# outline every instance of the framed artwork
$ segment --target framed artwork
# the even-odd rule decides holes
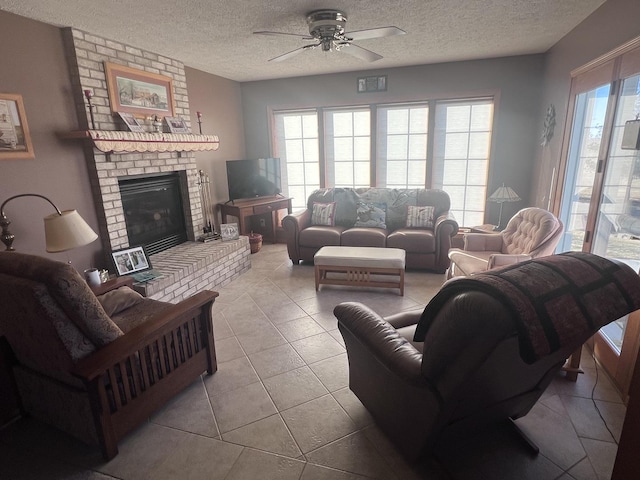
[[[385,91],[387,90],[387,75],[379,76],[359,77],[357,80],[357,92],[360,93],[370,92]]]
[[[165,116],[164,119],[168,128],[170,133],[190,133],[188,128],[185,122],[182,118],[178,117]]]
[[[34,153],[28,126],[23,101],[21,95],[0,93],[0,159],[27,159],[34,158]]]
[[[134,132],[145,132],[144,128],[138,121],[132,113],[118,112],[118,115],[125,125],[129,131]]]
[[[166,116],[174,116],[173,82],[171,78],[116,64],[105,62],[105,69],[110,105],[113,113],[123,112],[147,116],[151,115]]]
[[[221,237],[222,241],[237,240],[239,237],[238,223],[230,223],[228,224],[221,224],[220,227]]]
[[[145,270],[150,268],[150,261],[143,247],[141,246],[138,246],[112,252],[112,259],[117,271],[118,276],[125,275]]]

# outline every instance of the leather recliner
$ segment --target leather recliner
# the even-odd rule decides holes
[[[601,327],[640,307],[640,278],[630,267],[586,253],[568,253],[537,259],[470,277],[449,280],[423,311],[404,311],[385,318],[360,303],[348,302],[340,304],[333,310],[346,345],[349,362],[349,386],[372,415],[378,425],[406,457],[413,460],[432,451],[435,445],[495,422],[522,417],[528,413],[570,355]],[[554,330],[549,334],[547,330],[551,324]]]

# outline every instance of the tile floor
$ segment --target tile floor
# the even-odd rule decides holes
[[[312,266],[291,266],[284,245],[264,245],[261,251],[251,257],[253,269],[222,289],[214,306],[218,372],[210,377],[204,376],[120,443],[118,456],[105,464],[98,451],[34,420],[19,420],[0,431],[0,479],[155,479],[249,479],[308,480],[403,479],[464,480],[474,479],[589,480],[610,478],[625,410],[613,386],[588,355],[583,356],[584,373],[575,384],[558,377],[527,417],[517,422],[542,448],[538,456],[531,455],[509,429],[498,428],[458,444],[434,460],[411,466],[406,463],[375,425],[366,410],[348,388],[347,358],[332,310],[337,303],[348,300],[362,301],[384,315],[404,309],[422,308],[441,285],[445,276],[408,271],[404,298],[391,290],[362,290],[327,286],[315,293]]]

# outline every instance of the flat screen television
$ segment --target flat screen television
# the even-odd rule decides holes
[[[226,162],[227,176],[230,202],[237,199],[251,198],[276,195],[280,193],[282,188],[281,181],[280,158],[264,158],[253,160],[231,160]]]

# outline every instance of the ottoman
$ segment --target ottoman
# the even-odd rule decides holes
[[[324,246],[314,255],[315,275],[315,286],[317,292],[321,284],[390,288],[398,288],[402,297],[404,293],[405,258],[406,253],[404,249],[391,248],[334,246]],[[385,277],[398,277],[388,279]]]

